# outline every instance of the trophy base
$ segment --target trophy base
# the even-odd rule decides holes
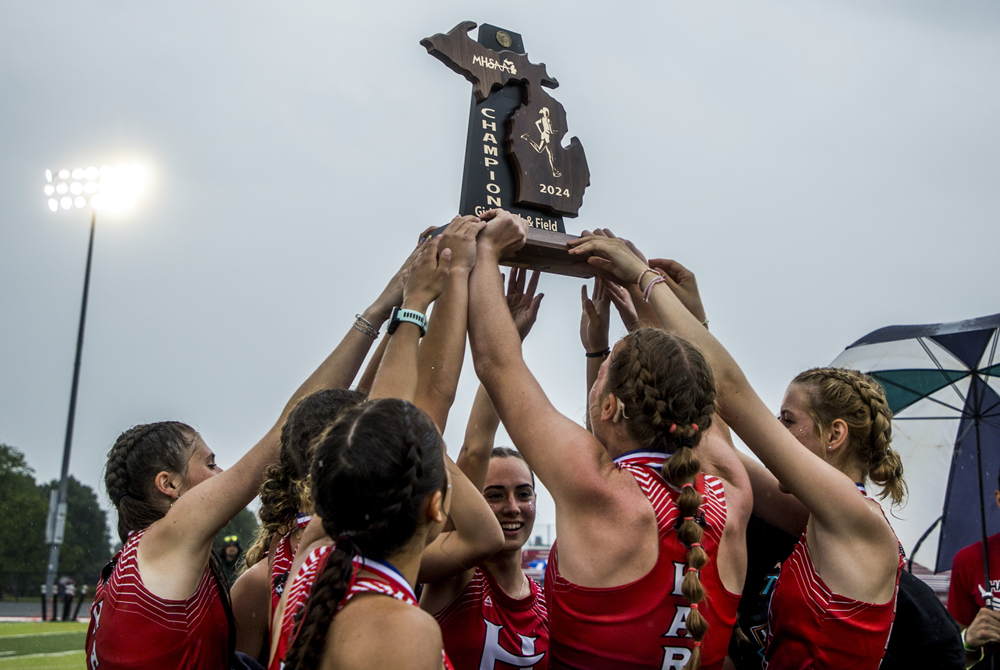
[[[580,236],[528,227],[527,232],[527,240],[524,246],[511,256],[500,259],[500,264],[509,267],[537,270],[548,273],[588,279],[596,275],[590,266],[586,264],[586,255],[570,256],[568,242]],[[429,232],[429,236],[435,237],[441,234],[447,226],[442,226]]]
[[[595,272],[586,264],[586,256],[570,256],[568,242],[580,236],[548,231],[529,227],[527,231],[527,243],[512,256],[500,260],[501,264],[510,267],[531,269],[549,273],[581,278],[592,278]]]

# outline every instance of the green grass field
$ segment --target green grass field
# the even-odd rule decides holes
[[[72,622],[45,622],[43,623],[0,623],[0,670],[26,669],[39,670],[75,668],[79,670],[85,667],[84,646],[87,624]]]

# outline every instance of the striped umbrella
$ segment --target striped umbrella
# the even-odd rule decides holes
[[[896,510],[893,526],[912,558],[921,547],[926,555],[934,554],[934,572],[951,569],[952,559],[959,549],[1000,531],[1000,510],[992,501],[1000,467],[1000,363],[997,350],[1000,314],[960,322],[911,326],[891,326],[874,331],[849,346],[832,364],[866,372],[882,383],[893,414],[893,447],[901,454],[910,497],[902,510]],[[987,584],[990,565],[983,542]]]

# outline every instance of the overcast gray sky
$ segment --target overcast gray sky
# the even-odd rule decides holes
[[[569,129],[586,148],[592,178],[579,219],[566,221],[568,232],[604,225],[633,240],[650,255],[674,257],[697,272],[713,330],[733,353],[767,403],[777,410],[786,382],[803,368],[829,363],[847,344],[883,325],[956,320],[1000,312],[995,286],[1000,170],[1000,5],[994,2],[734,2],[184,2],[0,2],[0,440],[23,450],[42,481],[59,476],[86,253],[88,215],[81,211],[49,213],[42,192],[44,169],[140,161],[149,173],[148,191],[128,217],[99,216],[71,473],[99,490],[107,451],[118,432],[136,423],[176,418],[196,426],[227,467],[268,430],[287,398],[374,298],[425,226],[446,222],[457,210],[471,85],[425,53],[418,41],[468,19],[520,31],[530,56],[562,83],[552,94],[567,108]],[[527,362],[562,413],[583,419],[584,361],[578,335],[580,280],[545,276],[542,314],[524,349]],[[451,455],[457,455],[476,380],[469,364],[446,436]],[[539,504],[539,523],[554,521],[550,499]]]

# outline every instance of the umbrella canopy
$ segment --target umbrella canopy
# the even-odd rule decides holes
[[[888,510],[894,528],[912,559],[918,547],[926,565],[933,554],[935,572],[951,569],[952,559],[959,549],[1000,531],[1000,511],[993,499],[1000,469],[1000,362],[997,357],[1000,314],[960,322],[913,326],[891,326],[874,331],[848,347],[832,364],[868,373],[882,384],[893,413],[893,446],[901,455],[910,496],[902,510]]]

